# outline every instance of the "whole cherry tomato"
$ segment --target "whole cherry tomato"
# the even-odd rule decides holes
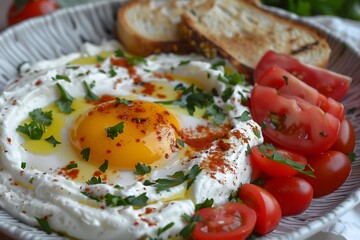
[[[306,176],[308,175],[300,174],[299,176],[307,181],[312,185],[314,192],[314,197],[321,197],[330,194],[336,190],[345,182],[349,175],[351,170],[351,163],[347,156],[343,153],[338,151],[328,151],[323,153],[307,157],[308,161],[308,165],[314,170],[314,177]]]
[[[13,25],[31,17],[39,16],[50,13],[54,11],[59,8],[59,6],[56,2],[55,0],[30,0],[26,1],[16,1],[11,5],[9,9],[7,18],[8,20],[8,25]]]
[[[312,200],[313,196],[313,189],[311,185],[305,180],[301,178],[297,177],[285,177],[283,178],[273,178],[269,180],[262,186],[272,194],[277,200],[281,206],[282,216],[287,216],[292,215],[299,214],[307,210]]]
[[[354,150],[355,146],[355,132],[353,127],[351,123],[348,119],[344,118],[344,119],[341,123],[339,133],[337,139],[331,149],[334,150],[340,151],[347,155]]]
[[[204,208],[198,211],[196,214],[200,215],[203,221],[198,221],[192,234],[192,236],[197,240],[239,240],[244,239],[251,234],[255,226],[256,219],[256,215],[255,211],[244,204],[237,203],[233,202],[229,202],[221,206],[215,207]]]
[[[244,203],[255,211],[257,216],[255,228],[255,232],[259,234],[264,235],[274,230],[278,225],[281,219],[281,208],[279,204],[272,194],[266,190],[256,185],[252,184],[245,184],[240,187],[239,192],[239,197]]]

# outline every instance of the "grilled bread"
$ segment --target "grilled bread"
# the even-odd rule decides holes
[[[191,11],[184,12],[182,16],[182,26],[181,28],[182,36],[192,44],[196,49],[204,54],[208,57],[213,57],[218,54],[227,59],[241,72],[250,74],[252,70],[266,51],[271,50],[294,57],[305,63],[322,67],[326,66],[331,52],[330,48],[325,38],[317,31],[310,27],[300,23],[286,19],[263,9],[259,5],[257,1],[249,0],[206,0],[201,4],[193,7]]]

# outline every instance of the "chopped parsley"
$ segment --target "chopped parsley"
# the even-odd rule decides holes
[[[120,49],[119,49],[115,51],[115,57],[122,58],[126,57],[124,52]]]
[[[247,156],[248,155],[251,154],[251,149],[249,144],[247,144],[247,148],[245,152]]]
[[[91,101],[96,101],[100,99],[91,89],[91,88],[87,83],[86,81],[83,81],[83,85],[85,89],[86,92],[85,99]]]
[[[183,60],[185,61],[181,61],[178,65],[178,66],[187,65],[192,61],[190,60]]]
[[[348,154],[348,158],[352,164],[355,160],[356,154],[353,152],[351,152]]]
[[[147,63],[146,59],[141,57],[135,56],[133,57],[127,58],[128,62],[129,65],[131,66],[143,63],[143,64],[147,65]]]
[[[64,80],[68,82],[71,82],[71,80],[68,76],[60,75],[56,75],[54,79],[53,77],[53,80]]]
[[[98,55],[97,54],[96,59],[97,63],[100,63],[104,61],[106,59],[102,57]]]
[[[45,131],[45,126],[42,124],[35,121],[33,121],[29,123],[30,124],[24,123],[23,127],[22,125],[19,125],[16,129],[16,131],[23,133],[30,137],[30,139],[36,140],[40,140],[42,137]]]
[[[92,176],[90,180],[86,181],[87,184],[90,185],[102,184],[103,183],[101,178],[100,176],[98,177]]]
[[[285,80],[285,84],[288,85],[288,76],[284,75],[283,78]]]
[[[185,146],[185,144],[181,139],[177,138],[177,140],[176,140],[178,145],[179,145],[184,148]]]
[[[233,73],[235,74],[230,74],[218,75],[218,80],[226,84],[234,86],[237,85],[243,85],[245,82],[245,78],[243,74]]]
[[[197,222],[201,221],[205,221],[204,220],[199,214],[196,214],[193,216],[192,217],[186,214],[185,214],[181,216],[181,217],[183,221],[184,222],[188,224],[180,231],[180,235],[185,239],[189,239],[191,235],[194,230],[197,223]]]
[[[115,70],[113,69],[115,68],[111,68],[109,71],[110,78],[111,77],[115,77],[117,74]]]
[[[42,230],[48,234],[51,234],[53,231],[50,227],[47,217],[40,218],[36,218],[35,216],[35,218],[37,221],[41,230]]]
[[[70,169],[78,168],[78,167],[77,163],[75,163],[67,165],[67,170],[72,170]]]
[[[124,105],[129,106],[131,105],[131,101],[126,99],[115,97],[116,104],[120,104]]]
[[[36,109],[34,109],[31,113],[30,111],[29,115],[31,118],[33,120],[38,123],[43,124],[45,126],[50,126],[53,120],[52,115],[52,111],[50,111],[44,112],[42,109],[38,108]]]
[[[59,99],[55,101],[55,103],[58,107],[61,113],[62,112],[68,114],[69,114],[75,110],[71,108],[71,105],[74,99],[58,82],[56,85],[61,95]]]
[[[251,112],[245,111],[240,115],[242,116],[236,117],[234,118],[242,122],[246,122],[250,120],[251,120],[250,113]]]
[[[204,116],[205,118],[210,117],[212,121],[212,123],[218,126],[222,124],[226,116],[226,115],[221,108],[214,104],[212,106],[207,108],[205,113]]]
[[[211,199],[206,198],[204,202],[202,203],[196,204],[195,207],[195,211],[197,211],[204,208],[212,207],[212,206],[214,202],[214,201],[211,197]]]
[[[111,127],[105,128],[105,130],[107,133],[107,137],[111,137],[109,138],[113,139],[118,136],[118,134],[124,133],[123,132],[124,126],[124,122],[121,122],[117,124],[116,125]]]
[[[224,60],[220,60],[216,62],[211,65],[211,69],[216,69],[220,66],[226,67],[225,66],[225,61]]]
[[[197,164],[190,169],[189,173],[185,175],[184,171],[180,171],[176,172],[172,175],[168,175],[169,178],[163,179],[158,179],[153,183],[149,181],[146,183],[149,185],[154,185],[156,189],[157,192],[165,191],[169,191],[170,188],[173,187],[177,186],[185,182],[187,183],[187,189],[189,189],[194,181],[195,181],[196,177],[202,170]]]
[[[230,88],[226,88],[221,97],[224,102],[225,102],[230,99],[231,95],[233,94],[234,90],[233,88],[229,87]]]
[[[311,176],[313,177],[314,175],[312,170],[308,171],[305,171],[306,164],[301,164],[296,162],[289,158],[288,158],[281,153],[275,150],[277,149],[271,144],[262,144],[258,146],[259,151],[263,154],[268,158],[275,161],[285,164],[291,167],[295,170],[306,175]]]
[[[105,160],[103,164],[99,167],[99,170],[104,173],[108,168],[108,160]]]
[[[137,175],[144,175],[151,172],[151,168],[152,170],[151,166],[145,165],[147,164],[139,163],[135,166],[136,171],[134,171],[134,174]]]
[[[111,207],[124,206],[132,206],[141,207],[146,206],[147,200],[148,202],[148,196],[147,198],[146,193],[144,193],[136,197],[134,196],[129,196],[125,198],[118,196],[112,195],[114,194],[107,193],[105,196],[105,201],[106,205]]]
[[[57,141],[53,135],[51,135],[51,136],[45,139],[45,141],[46,141],[52,144],[54,148],[55,147],[56,147],[57,144],[61,144],[61,142]]]
[[[24,169],[26,168],[27,163],[26,162],[22,162],[21,164],[21,168]]]
[[[88,161],[89,160],[90,152],[90,148],[84,148],[80,153],[85,161]]]
[[[159,228],[157,232],[157,236],[159,236],[166,231],[175,225],[175,224],[174,222],[170,222],[170,223],[163,227],[164,228]]]

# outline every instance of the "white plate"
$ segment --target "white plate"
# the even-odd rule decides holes
[[[17,66],[24,61],[34,62],[44,59],[52,59],[78,50],[84,41],[88,41],[99,44],[103,38],[115,38],[115,20],[118,7],[122,1],[99,2],[94,4],[82,5],[74,8],[60,10],[50,15],[28,21],[7,30],[0,35],[0,93],[7,82],[17,76]],[[260,239],[304,239],[314,234],[335,221],[344,213],[360,202],[360,82],[360,54],[353,49],[347,46],[324,29],[320,29],[326,36],[332,49],[332,53],[329,66],[333,70],[353,77],[353,82],[348,93],[343,100],[346,109],[358,107],[356,111],[347,115],[354,125],[357,138],[356,150],[357,156],[353,166],[351,175],[344,185],[334,193],[320,199],[313,200],[309,210],[300,215],[283,218],[278,228]],[[9,216],[4,210],[0,209],[0,231],[4,232],[16,239],[26,240],[31,239],[64,239],[54,234],[49,236],[36,228],[26,225]],[[281,11],[282,15],[291,18],[297,17]]]

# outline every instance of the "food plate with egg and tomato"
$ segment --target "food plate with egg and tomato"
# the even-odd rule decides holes
[[[231,219],[227,226],[236,238],[247,236],[255,228],[257,238],[304,239],[336,220],[342,214],[360,202],[359,180],[360,168],[358,156],[349,164],[338,150],[331,152],[341,164],[335,174],[345,181],[335,192],[336,186],[326,187],[315,181],[308,188],[315,170],[323,170],[311,156],[304,159],[297,149],[298,145],[309,155],[319,154],[333,146],[340,127],[340,119],[348,119],[353,125],[358,146],[360,128],[358,104],[360,85],[358,60],[360,54],[324,31],[332,50],[329,69],[352,78],[351,86],[341,101],[344,109],[335,101],[306,87],[306,102],[298,99],[299,82],[281,68],[267,68],[256,81],[258,85],[254,88],[224,59],[209,59],[197,54],[184,55],[160,54],[143,58],[129,54],[115,39],[114,21],[119,1],[86,5],[59,11],[49,16],[32,20],[7,30],[0,36],[1,120],[0,230],[17,239],[50,239],[168,239],[194,236],[198,240],[216,236],[219,225],[206,224]],[[310,206],[290,206],[289,202],[281,203],[281,196],[273,200],[280,177],[293,176],[299,172],[305,178],[310,196],[303,196]],[[288,145],[285,151],[277,149],[282,139],[275,130],[285,126],[289,120],[301,119],[308,125],[314,122],[316,127],[285,130],[303,135],[314,129],[319,133],[311,144],[302,144],[301,140],[287,139]],[[291,118],[281,113],[287,101],[295,102],[309,113]],[[275,203],[273,215],[263,216],[261,208],[269,206],[260,199]],[[270,159],[288,163],[282,171],[271,171],[279,168],[265,159],[264,155]],[[257,172],[260,180],[265,180],[266,191],[249,182],[254,179]],[[319,114],[309,102],[321,99],[324,114]],[[278,104],[267,104],[263,96],[277,100]],[[299,177],[292,177],[288,184],[299,184]],[[276,54],[270,52],[262,59],[277,58]],[[333,158],[325,158],[323,166]],[[248,100],[252,98],[257,98],[256,103]],[[209,221],[210,216],[219,217]],[[263,117],[266,111],[272,113]]]

